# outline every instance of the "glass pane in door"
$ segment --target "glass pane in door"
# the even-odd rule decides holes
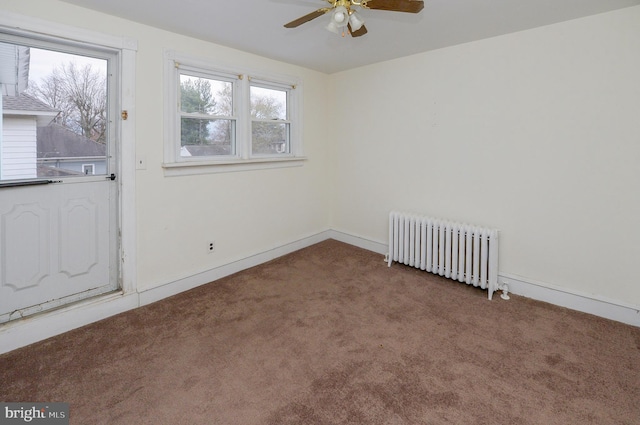
[[[107,60],[98,58],[2,42],[0,46],[0,86],[2,90],[2,100],[0,106],[2,117],[0,136],[0,181],[58,177],[81,177],[91,175],[104,175],[108,173]]]

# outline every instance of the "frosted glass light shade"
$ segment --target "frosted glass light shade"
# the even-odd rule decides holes
[[[326,27],[326,29],[330,31],[339,35],[341,34],[341,28],[338,27],[332,19]]]
[[[364,22],[360,16],[359,16],[355,11],[351,13],[349,20],[349,22],[351,26],[351,30],[355,32],[359,30],[364,24]]]

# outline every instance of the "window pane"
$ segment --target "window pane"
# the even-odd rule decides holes
[[[287,92],[283,90],[268,89],[266,88],[251,86],[250,90],[251,102],[251,114],[252,118],[256,119],[277,120],[275,119],[286,120],[287,118]]]
[[[215,80],[181,74],[180,76],[181,102],[181,111],[187,113],[197,113],[222,116],[232,116],[233,104],[233,85],[231,82]]]
[[[289,127],[289,123],[269,122],[252,122],[252,154],[279,154],[288,153]]]
[[[108,105],[107,84],[107,60],[22,45],[0,43],[0,59],[6,73],[1,73],[2,100],[1,104],[3,131],[0,135],[0,180],[69,176],[82,176],[90,174],[107,174]],[[87,174],[87,168],[93,171]]]
[[[235,154],[232,141],[234,139],[235,125],[235,120],[219,119],[210,119],[212,120],[189,118],[181,118],[181,149],[180,153],[181,157],[231,155]]]

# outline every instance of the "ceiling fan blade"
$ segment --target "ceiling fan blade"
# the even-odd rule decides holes
[[[327,8],[322,8],[317,10],[299,18],[288,23],[283,26],[286,28],[294,28],[305,23],[310,21],[326,13],[326,12],[331,9]]]
[[[352,25],[348,24],[348,28],[350,33],[352,37],[359,37],[366,34],[368,32],[365,26],[363,25],[356,31],[352,31],[351,26]]]
[[[365,3],[367,8],[372,9],[403,12],[413,13],[417,13],[421,11],[424,7],[424,2],[417,0],[370,0]]]

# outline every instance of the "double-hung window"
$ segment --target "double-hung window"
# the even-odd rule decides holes
[[[218,74],[208,74],[187,68],[179,72],[179,105],[180,149],[179,154],[181,158],[202,157],[227,157],[236,155],[236,136],[237,118],[235,112],[235,80],[231,77]]]
[[[295,78],[284,76],[268,76],[252,70],[222,68],[211,63],[168,51],[165,55],[165,156],[164,167],[166,175],[196,174],[259,168],[270,168],[300,165],[304,159],[301,147],[301,84]]]

